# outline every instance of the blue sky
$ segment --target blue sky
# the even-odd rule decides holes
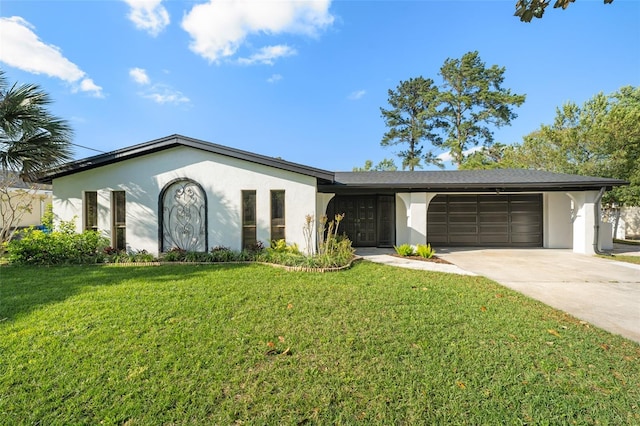
[[[396,159],[394,148],[381,148],[380,141],[386,129],[379,110],[387,105],[387,91],[396,87],[400,81],[419,76],[439,81],[438,70],[447,58],[460,58],[465,52],[477,50],[484,62],[506,67],[504,87],[528,96],[512,126],[495,130],[495,141],[512,144],[554,117],[556,108],[569,100],[581,103],[600,91],[610,93],[625,85],[640,85],[640,1],[618,0],[607,6],[600,0],[578,0],[565,11],[549,8],[543,19],[526,24],[513,17],[516,0],[436,1],[319,1],[119,0],[2,0],[0,7],[0,64],[10,82],[37,83],[53,97],[52,112],[70,121],[75,131],[74,143],[105,152],[176,133],[328,170],[349,170],[369,160]],[[94,151],[76,148],[76,158],[94,155]]]

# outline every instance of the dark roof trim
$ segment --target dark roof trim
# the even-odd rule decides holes
[[[603,187],[610,189],[616,186],[629,185],[627,181],[615,179],[564,174],[532,170],[501,169],[497,170],[390,172],[337,172],[335,182],[327,185],[319,185],[318,191],[322,192],[347,193],[384,191],[403,192],[522,192],[598,190]]]
[[[75,161],[45,172],[36,180],[41,183],[51,183],[54,179],[130,159],[176,147],[185,146],[258,164],[314,177],[323,183],[329,183],[334,181],[334,173],[332,172],[253,153],[182,136],[176,134],[129,147]]]

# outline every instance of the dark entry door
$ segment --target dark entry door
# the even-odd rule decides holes
[[[349,196],[341,195],[334,198],[330,203],[327,209],[328,220],[333,220],[336,214],[345,214],[338,231],[339,235],[345,233],[355,247],[389,247],[395,244],[395,199],[393,195],[361,195]]]
[[[340,197],[335,199],[335,213],[338,214],[344,213],[345,215],[341,223],[339,233],[345,232],[355,246],[375,246],[377,242],[376,233],[376,197],[361,196],[359,197]]]
[[[542,236],[543,231],[542,214],[542,194],[486,195],[438,195],[431,201],[428,211],[427,239],[431,243],[453,246],[488,246],[511,247],[541,247],[543,243]]]

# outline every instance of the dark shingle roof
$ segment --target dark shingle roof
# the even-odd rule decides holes
[[[333,172],[307,166],[282,160],[277,158],[265,156],[179,135],[174,135],[151,141],[72,162],[44,173],[37,180],[42,183],[51,183],[53,179],[92,169],[175,147],[184,146],[251,162],[301,174],[317,178],[321,182],[332,182],[334,178]]]
[[[44,173],[37,182],[50,184],[53,179],[92,169],[175,147],[184,146],[314,177],[318,180],[318,191],[323,192],[350,193],[357,192],[397,192],[401,191],[416,192],[456,192],[507,191],[558,191],[599,189],[605,187],[628,185],[625,181],[614,179],[563,174],[542,171],[513,169],[437,171],[356,172],[332,172],[207,142],[178,135],[174,135],[72,162]]]
[[[548,172],[535,170],[513,169],[495,169],[491,170],[420,171],[370,172],[336,172],[334,184],[321,186],[321,190],[328,192],[335,191],[370,190],[387,188],[395,190],[412,191],[464,192],[481,191],[517,191],[582,190],[625,185],[629,183],[616,179],[583,176]]]

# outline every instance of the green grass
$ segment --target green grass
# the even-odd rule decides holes
[[[616,243],[630,245],[640,245],[640,240],[624,240],[614,239],[615,244]]]
[[[638,264],[640,265],[640,256],[616,255],[618,254],[614,255],[601,255],[597,256],[599,257],[610,260],[625,262],[629,263]]]
[[[4,267],[0,269],[0,424],[116,424],[137,425],[178,424],[602,424],[640,424],[640,345],[595,328],[484,279],[401,269],[361,261],[345,272],[323,274],[285,271],[261,265],[175,265],[152,267]]]

